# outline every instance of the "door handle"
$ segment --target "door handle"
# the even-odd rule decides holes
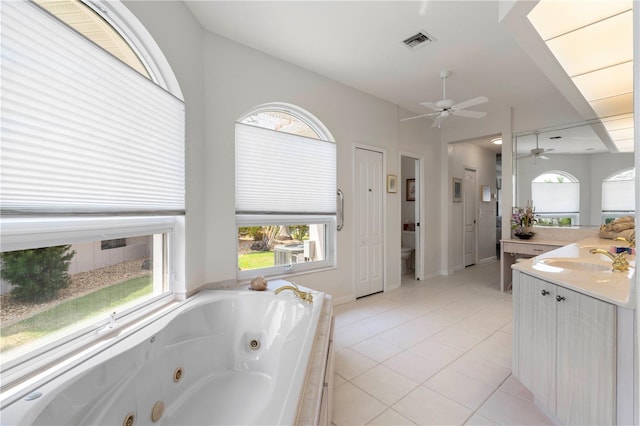
[[[343,192],[339,189],[337,189],[337,195],[339,198],[339,204],[338,202],[339,211],[338,218],[339,222],[337,226],[337,231],[341,231],[344,225],[344,197]]]
[[[565,297],[558,295],[556,297],[557,302],[560,302],[566,300]]]
[[[548,291],[543,289],[541,292],[541,295],[544,296],[545,296],[551,292]]]

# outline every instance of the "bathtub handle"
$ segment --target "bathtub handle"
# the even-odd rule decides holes
[[[339,189],[337,189],[337,195],[339,199],[338,206],[338,218],[339,222],[337,226],[337,231],[341,231],[344,225],[344,197],[343,192]]]

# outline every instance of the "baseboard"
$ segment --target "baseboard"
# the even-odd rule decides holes
[[[479,259],[478,264],[491,263],[489,262],[498,261],[497,256],[494,255],[494,256],[480,260]]]
[[[355,301],[356,299],[354,295],[350,295],[346,296],[343,296],[338,298],[334,297],[333,300],[333,305],[336,306],[343,304],[349,303]]]

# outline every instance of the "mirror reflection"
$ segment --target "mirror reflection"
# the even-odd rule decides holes
[[[605,145],[597,134],[597,125],[580,123],[574,125],[562,126],[519,134],[514,139],[515,206],[525,206],[531,199],[539,219],[536,226],[598,226],[621,216],[634,215],[635,207],[635,172],[633,152],[620,152],[614,144]]]

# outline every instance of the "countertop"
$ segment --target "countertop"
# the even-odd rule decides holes
[[[533,238],[528,240],[516,238],[510,239],[503,239],[499,241],[506,243],[511,243],[539,245],[559,246],[559,247],[567,245],[572,243],[569,241],[554,240],[544,239],[535,239]]]
[[[614,272],[608,268],[602,271],[577,269],[567,269],[545,264],[542,259],[560,258],[576,262],[586,262],[598,264],[605,266],[611,266],[611,259],[603,254],[592,254],[588,251],[593,248],[602,248],[607,250],[612,246],[628,246],[626,242],[614,241],[609,239],[587,238],[550,251],[535,257],[521,261],[513,265],[511,269],[548,281],[552,283],[619,306],[632,309],[636,309],[635,270],[635,256],[628,256],[627,258],[631,266],[628,272]],[[531,244],[550,244],[546,241],[533,241],[529,240]],[[527,241],[517,240],[523,243]]]

